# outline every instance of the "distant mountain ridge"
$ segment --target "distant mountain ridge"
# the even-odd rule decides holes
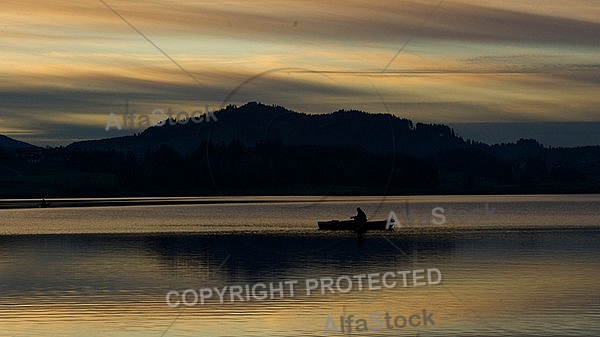
[[[137,135],[71,143],[68,148],[75,149],[132,151],[140,155],[149,150],[155,150],[163,144],[168,145],[183,154],[191,153],[204,141],[210,141],[214,143],[228,143],[237,139],[248,147],[268,141],[280,141],[284,145],[314,145],[362,147],[372,153],[386,153],[399,152],[417,155],[426,155],[449,149],[469,146],[468,142],[457,136],[450,127],[443,125],[417,123],[388,114],[370,113],[354,110],[341,110],[326,114],[309,114],[292,111],[280,106],[270,106],[253,102],[240,106],[229,106],[213,113],[217,121],[171,125],[167,123],[163,126],[149,128]]]
[[[17,140],[14,139],[7,136],[1,135],[0,136],[0,148],[19,149],[24,149],[28,148],[33,149],[38,147],[28,143]]]
[[[155,196],[170,195],[331,195],[492,194],[547,193],[600,193],[600,146],[565,148],[546,147],[533,139],[520,139],[516,142],[491,145],[458,137],[450,127],[443,125],[417,123],[388,114],[341,110],[326,114],[298,113],[282,107],[249,102],[242,106],[229,106],[213,114],[217,121],[193,123],[199,119],[182,124],[154,126],[136,135],[72,143],[69,147],[47,148],[37,151],[0,149],[0,197],[29,197],[33,195],[108,196],[139,195]]]

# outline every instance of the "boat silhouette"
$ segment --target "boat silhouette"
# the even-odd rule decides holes
[[[328,221],[318,221],[319,230],[348,230],[360,232],[378,230],[393,230],[393,227],[387,228],[387,220],[358,221],[354,220],[332,220]]]

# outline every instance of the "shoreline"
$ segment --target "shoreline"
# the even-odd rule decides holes
[[[91,207],[107,207],[148,206],[191,205],[249,204],[279,204],[351,202],[359,201],[364,202],[394,202],[419,202],[439,198],[443,198],[449,201],[453,198],[461,198],[464,202],[464,198],[494,198],[513,202],[515,198],[554,198],[560,196],[568,197],[573,196],[586,196],[594,198],[600,198],[600,194],[561,194],[474,194],[456,195],[452,194],[442,195],[390,195],[384,196],[362,195],[358,196],[338,195],[323,196],[291,195],[267,196],[223,196],[169,197],[118,197],[96,198],[53,198],[37,199],[14,198],[0,199],[0,210],[21,209]],[[42,200],[46,201],[46,206],[42,208]]]

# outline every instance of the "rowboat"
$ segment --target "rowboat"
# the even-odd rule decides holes
[[[356,231],[379,230],[392,230],[393,228],[391,225],[390,228],[386,228],[387,224],[387,220],[364,221],[346,220],[332,220],[330,221],[318,221],[319,230],[351,230]]]

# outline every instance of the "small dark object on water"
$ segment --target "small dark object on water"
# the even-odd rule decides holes
[[[387,228],[387,220],[364,221],[348,220],[333,220],[329,221],[318,221],[319,230],[350,230],[359,232],[363,232],[369,230],[393,230],[393,227]]]
[[[367,217],[364,211],[359,207],[357,207],[357,215],[350,218],[356,221],[360,221],[365,222],[367,221]]]
[[[41,208],[46,208],[50,207],[50,203],[48,202],[43,198],[40,203],[39,206]]]

